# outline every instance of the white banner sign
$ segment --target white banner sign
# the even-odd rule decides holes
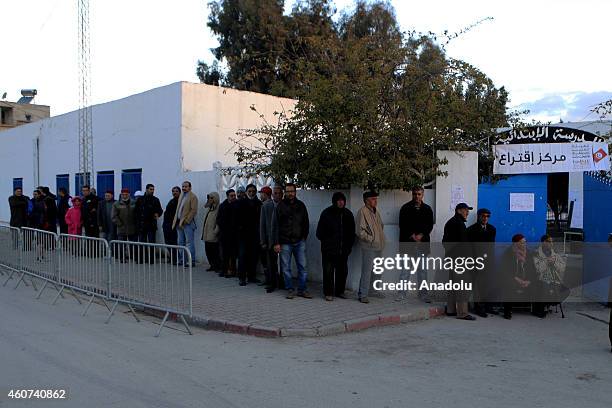
[[[610,167],[610,161],[607,143],[585,142],[581,143],[550,143],[494,145],[495,160],[493,174],[516,174],[539,173],[574,172],[602,170],[608,171]]]

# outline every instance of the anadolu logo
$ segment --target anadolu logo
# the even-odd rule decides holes
[[[599,162],[607,156],[607,153],[602,149],[604,148],[600,148],[599,150],[594,153],[593,154],[593,159],[595,163]]]

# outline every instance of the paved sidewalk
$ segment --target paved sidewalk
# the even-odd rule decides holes
[[[191,323],[213,330],[229,331],[244,334],[269,337],[288,336],[325,336],[365,329],[371,327],[423,320],[442,315],[444,310],[441,304],[427,304],[410,297],[400,302],[394,301],[394,294],[389,294],[383,299],[370,296],[370,304],[363,304],[354,299],[335,299],[331,302],[324,301],[320,284],[309,283],[309,290],[315,298],[307,299],[297,297],[291,300],[285,298],[286,291],[278,290],[270,294],[266,293],[264,287],[253,283],[241,288],[236,278],[228,279],[218,277],[216,273],[206,272],[204,267],[193,268],[193,316]]]

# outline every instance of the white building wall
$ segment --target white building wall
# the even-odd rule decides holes
[[[183,170],[188,171],[207,171],[213,169],[213,162],[220,161],[224,167],[237,165],[237,161],[234,155],[236,148],[232,139],[237,139],[236,132],[242,129],[254,129],[258,128],[267,121],[274,124],[278,119],[273,113],[292,110],[296,102],[290,99],[208,85],[182,82],[182,144]],[[251,110],[252,105],[257,111]],[[264,115],[265,121],[260,117]]]

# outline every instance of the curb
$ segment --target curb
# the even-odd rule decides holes
[[[187,319],[190,324],[208,330],[226,332],[252,336],[269,338],[290,337],[320,337],[329,336],[359,331],[374,327],[393,326],[407,323],[427,320],[444,316],[444,307],[431,307],[427,309],[421,309],[413,312],[398,314],[385,314],[348,320],[338,323],[321,326],[314,328],[282,328],[252,325],[235,321],[227,321],[216,319],[195,316]]]

